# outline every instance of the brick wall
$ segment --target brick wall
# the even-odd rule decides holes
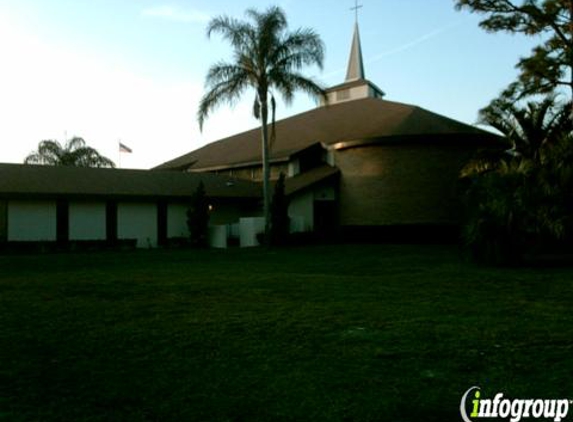
[[[459,216],[459,202],[457,190],[457,183],[459,171],[472,154],[475,148],[435,145],[369,146],[335,151],[335,163],[340,169],[342,174],[340,184],[340,221],[342,225],[389,225],[412,224],[446,224],[457,223]]]

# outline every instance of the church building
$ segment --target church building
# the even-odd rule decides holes
[[[341,233],[348,239],[399,240],[409,238],[424,238],[431,241],[455,232],[460,220],[458,179],[461,168],[477,150],[498,145],[498,136],[413,105],[385,100],[383,90],[366,78],[358,25],[356,23],[345,81],[326,90],[329,101],[312,110],[276,122],[276,137],[270,152],[271,178],[276,180],[282,172],[286,177],[286,190],[290,200],[289,215],[300,223],[302,230],[326,234]],[[262,180],[260,128],[256,128],[212,143],[162,164],[156,169],[218,174],[258,182]]]

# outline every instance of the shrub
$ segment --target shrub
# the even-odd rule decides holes
[[[535,161],[519,157],[499,161],[495,169],[467,176],[468,185],[465,193],[466,213],[466,222],[463,232],[465,243],[477,261],[492,264],[519,264],[526,253],[533,254],[543,254],[550,253],[570,244],[573,240],[573,144],[569,135],[559,142],[542,150],[541,160]]]

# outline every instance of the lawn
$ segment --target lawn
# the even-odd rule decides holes
[[[255,250],[156,251],[28,256],[0,256],[0,421],[27,421],[458,421],[461,395],[473,385],[481,386],[484,399],[500,392],[515,398],[573,398],[573,268],[494,269],[477,267],[465,261],[453,247],[432,246],[350,245],[299,248],[273,251]]]

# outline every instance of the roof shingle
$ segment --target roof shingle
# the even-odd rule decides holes
[[[317,142],[330,145],[342,142],[363,139],[407,137],[411,139],[413,134],[421,139],[438,135],[480,136],[490,140],[497,137],[490,133],[415,106],[373,98],[367,98],[314,109],[277,122],[276,127],[276,140],[271,151],[271,160],[288,157],[292,154]],[[157,169],[183,169],[191,167],[195,170],[245,163],[261,162],[260,129],[254,129],[212,143],[175,159],[159,165]]]
[[[6,197],[27,195],[34,196],[72,196],[91,197],[95,196],[118,197],[188,198],[202,181],[208,196],[220,198],[258,198],[261,194],[260,184],[206,173],[190,173],[163,171],[110,169],[9,164],[0,164],[0,197]]]

